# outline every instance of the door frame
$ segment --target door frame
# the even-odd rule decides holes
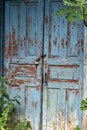
[[[84,58],[83,63],[83,90],[82,95],[83,93],[82,98],[83,99],[87,98],[87,27],[84,26],[84,56],[83,60]],[[82,129],[85,130],[87,129],[87,111],[85,111],[84,113],[83,111],[82,120]]]
[[[3,48],[4,44],[3,46],[4,40],[4,9],[5,11],[4,5],[5,1],[3,0],[1,0],[0,3],[0,11],[1,9],[0,16],[0,76],[3,76],[4,72],[3,68],[4,62],[4,50]],[[1,80],[1,79],[0,78],[0,80]]]
[[[3,50],[4,42],[4,19],[5,21],[4,14],[5,16],[4,12],[5,14],[5,8],[4,3],[5,5],[5,0],[3,0],[0,2],[1,6],[0,4],[1,8],[1,15],[0,13],[1,17],[0,26],[1,24],[0,30],[1,28],[0,33],[0,39],[1,37],[0,44],[0,50],[1,48],[0,53],[0,57],[1,55],[0,62],[1,62],[0,67],[0,75],[3,75],[4,74],[3,67],[4,63],[3,65],[4,61],[4,55],[3,57],[4,53],[4,48]],[[83,99],[87,97],[87,29],[84,25],[84,54],[83,69],[83,96],[82,97]],[[86,120],[87,122],[87,116],[86,118],[87,112],[84,112],[82,116],[83,120],[83,130],[86,130],[87,124]],[[42,93],[43,91],[43,85],[42,87]],[[43,69],[42,67],[42,71],[43,73]],[[41,99],[42,100],[43,100],[42,96]],[[44,62],[43,59],[42,62]],[[42,109],[41,112],[43,112]],[[43,24],[44,26],[44,21]],[[43,77],[42,80],[43,82]],[[45,17],[45,14],[44,15]],[[44,52],[43,53],[44,55]],[[41,106],[42,108],[42,105]]]

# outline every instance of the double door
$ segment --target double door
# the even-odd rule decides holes
[[[32,125],[32,130],[72,130],[77,125],[81,125],[81,120],[80,103],[82,94],[83,60],[83,42],[84,44],[83,37],[83,24],[80,22],[75,22],[71,23],[67,22],[65,16],[57,17],[56,12],[63,6],[61,1],[57,0],[13,0],[5,0],[5,32],[4,55],[4,73],[8,78],[11,84],[11,86],[8,90],[10,96],[19,95],[20,99],[21,106],[17,106],[18,114],[19,118],[26,118],[30,120]]]

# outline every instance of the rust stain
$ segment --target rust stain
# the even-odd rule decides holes
[[[12,46],[11,47],[12,51],[10,52],[14,55],[17,54],[18,49],[16,41],[16,32],[14,26],[12,26],[12,39],[11,44]]]
[[[46,17],[45,21],[47,26],[48,23],[48,17],[46,15]]]
[[[26,9],[26,40],[28,40],[28,32],[29,22],[28,13]]]
[[[12,26],[12,38],[15,42],[15,38],[16,32],[14,26]]]
[[[79,91],[77,90],[71,89],[67,89],[68,94],[69,92],[76,93],[76,91]]]
[[[79,94],[79,90],[76,90],[76,95]]]
[[[51,40],[49,41],[49,54],[48,54],[48,57],[50,58],[51,55]],[[51,35],[49,35],[51,37]],[[50,38],[51,39],[51,38]]]
[[[27,0],[23,0],[25,5],[29,4],[27,2]]]
[[[6,74],[8,71],[8,69],[4,67],[4,73]]]
[[[78,56],[80,53],[80,49],[78,49]]]
[[[78,40],[78,46],[82,45],[81,44],[81,40]]]
[[[19,84],[24,84],[24,80],[18,80],[14,79],[16,80],[13,79],[13,83],[15,84],[16,82],[19,86]]]
[[[8,50],[8,54],[11,58],[11,56],[12,44],[12,37],[10,33],[9,37]]]
[[[52,67],[59,68],[79,68],[79,65],[51,65],[50,64],[49,69]]]
[[[7,58],[8,58],[8,46],[5,46],[4,49],[4,57]]]
[[[25,87],[25,104],[27,104],[27,97],[26,92],[28,88],[27,87],[26,85]]]
[[[60,79],[53,79],[49,78],[49,81],[56,82],[66,82],[73,83],[77,83],[75,84],[79,83],[79,80],[73,80],[69,79],[71,80],[64,79],[66,80]]]
[[[68,100],[68,90],[66,90],[66,100]]]
[[[40,90],[40,86],[38,86],[40,85],[36,86],[36,90]]]
[[[70,43],[69,38],[66,42],[66,45],[68,49]]]
[[[64,49],[64,39],[62,39],[61,44]]]
[[[21,65],[16,66],[13,71],[12,74],[17,76],[24,75],[24,76],[28,74],[28,73],[32,75],[33,76],[35,76],[35,67],[33,66],[27,65],[23,65],[19,64]]]
[[[16,85],[11,85],[11,88],[17,89],[20,90],[20,89],[19,85],[18,85],[14,84]]]
[[[37,104],[38,103],[33,101],[32,103],[32,107],[35,108],[36,108]]]
[[[57,44],[57,36],[53,42],[56,47]]]
[[[56,30],[56,25],[54,25],[54,34]]]
[[[28,83],[26,82],[31,83],[32,82],[32,78],[36,78],[35,77],[35,71],[36,73],[35,68],[35,66],[27,65],[18,65],[15,67],[10,65],[9,68],[12,72],[11,73],[9,77],[10,81],[12,86],[16,85],[25,84],[25,82]],[[27,77],[30,76],[31,78]],[[24,79],[22,78],[25,77]]]
[[[70,22],[68,22],[68,38],[70,38]]]
[[[68,30],[67,37],[66,46],[68,49],[70,42],[70,22],[68,22]]]
[[[82,39],[79,39],[78,42],[78,46],[83,45],[84,45],[84,43]]]
[[[16,38],[16,31],[13,25],[12,28],[12,33],[9,34],[9,39],[8,37],[9,42],[8,43],[4,48],[4,50],[5,54],[4,54],[6,58],[10,58],[11,59],[13,55],[17,55],[18,49]],[[5,37],[5,39],[6,39],[6,38]]]

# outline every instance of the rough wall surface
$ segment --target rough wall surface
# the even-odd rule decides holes
[[[2,47],[3,35],[2,36],[3,32],[3,0],[0,0],[0,77],[2,74]]]
[[[83,99],[87,98],[87,27],[84,27],[84,72],[83,83],[84,81],[83,90]],[[84,112],[83,113],[83,130],[87,130],[87,111],[86,111]]]

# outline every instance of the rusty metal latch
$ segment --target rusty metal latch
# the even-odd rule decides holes
[[[38,65],[40,60],[46,57],[46,54],[42,55],[40,55],[35,61],[35,65]]]
[[[46,72],[45,74],[45,84],[47,87],[48,83],[48,76]]]

